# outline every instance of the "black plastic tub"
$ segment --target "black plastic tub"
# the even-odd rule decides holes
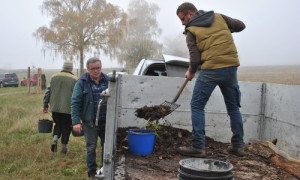
[[[217,160],[209,159],[195,158],[191,158],[189,159],[184,159],[179,161],[180,168],[178,170],[179,174],[178,175],[178,179],[183,180],[206,180],[215,179],[232,180],[233,176],[232,172],[233,166],[231,163]]]
[[[53,125],[53,121],[45,119],[41,119],[43,120],[39,120],[38,123],[38,127],[39,133],[51,133],[52,131]]]

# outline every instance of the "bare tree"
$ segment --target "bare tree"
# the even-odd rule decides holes
[[[119,41],[122,37],[126,29],[126,19],[127,15],[118,7],[106,2],[106,0],[44,0],[42,6],[42,13],[46,12],[46,14],[52,17],[49,27],[43,26],[37,29],[33,36],[44,43],[43,50],[45,51],[49,50],[61,54],[64,58],[75,59],[79,60],[80,68],[80,74],[83,75],[84,64],[83,66],[84,58],[86,53],[93,53],[100,56],[100,51],[107,55],[113,56]]]
[[[135,67],[140,59],[147,58],[152,58],[161,57],[162,51],[163,46],[155,39],[160,35],[161,31],[157,21],[156,16],[159,11],[159,7],[155,4],[148,3],[144,0],[131,0],[128,7],[129,7],[127,12],[128,16],[128,30],[125,37],[120,44],[121,48],[119,49],[118,58],[118,62],[126,65],[126,67]]]

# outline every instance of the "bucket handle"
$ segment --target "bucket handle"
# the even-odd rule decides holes
[[[52,113],[46,112],[48,113],[40,112],[42,113],[38,113],[37,115],[39,119],[38,120],[46,119],[52,121],[53,121]]]

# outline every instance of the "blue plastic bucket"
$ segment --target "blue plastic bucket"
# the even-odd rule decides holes
[[[147,155],[152,154],[154,148],[155,140],[155,136],[156,132],[152,130],[142,129],[130,129],[127,131],[128,135],[128,145],[129,151],[131,154],[138,155]]]

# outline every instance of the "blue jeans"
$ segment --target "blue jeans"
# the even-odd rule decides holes
[[[99,136],[101,140],[101,149],[102,147],[101,153],[101,162],[100,167],[102,167],[103,157],[103,150],[105,138],[105,124],[102,124],[97,127],[98,126],[91,127],[83,124],[84,134],[85,139],[86,143],[86,161],[88,169],[88,172],[96,171],[97,169],[96,155],[97,141]]]
[[[205,114],[204,109],[212,93],[216,86],[220,86],[219,87],[223,95],[228,115],[230,116],[230,122],[231,130],[233,134],[231,141],[232,146],[237,147],[242,147],[244,144],[243,138],[244,134],[242,117],[239,109],[241,96],[237,79],[237,67],[229,67],[225,68],[209,70],[201,70],[199,75],[196,80],[194,88],[191,102],[192,122],[193,131],[192,132],[192,146],[198,148],[205,148]],[[219,131],[223,131],[220,128]]]

